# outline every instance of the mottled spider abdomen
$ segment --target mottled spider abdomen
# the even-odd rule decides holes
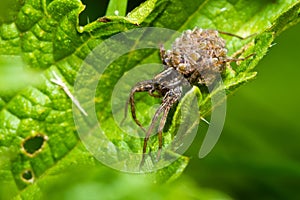
[[[227,55],[227,50],[225,47],[225,42],[219,35],[218,31],[214,30],[206,30],[198,28],[193,29],[195,30],[187,30],[179,37],[175,41],[172,45],[172,50],[162,51],[162,59],[167,66],[174,68],[187,79],[189,83],[194,84],[200,83],[204,84],[209,85],[213,83],[216,77],[216,73],[222,72],[225,68],[226,61]]]

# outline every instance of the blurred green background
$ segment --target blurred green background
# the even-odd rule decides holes
[[[227,118],[224,130],[219,141],[211,153],[202,160],[197,157],[203,135],[200,135],[186,154],[191,157],[191,162],[184,174],[174,184],[174,189],[181,188],[177,185],[182,181],[191,183],[200,188],[210,188],[227,194],[236,199],[300,199],[299,187],[300,183],[300,125],[299,121],[300,105],[300,91],[298,87],[300,83],[300,71],[299,52],[300,40],[299,36],[300,30],[300,24],[284,32],[275,40],[275,44],[257,67],[258,75],[256,79],[241,88],[228,98]],[[87,16],[92,21],[104,15],[108,0],[100,2],[91,1],[82,1],[88,7],[81,15],[80,25],[87,23]],[[128,12],[142,1],[133,1],[128,2]],[[172,189],[172,185],[167,186],[167,188]]]

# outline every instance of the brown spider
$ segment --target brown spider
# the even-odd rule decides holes
[[[146,132],[146,135],[144,139],[143,154],[141,165],[143,165],[148,141],[158,117],[162,114],[158,128],[158,140],[159,144],[157,156],[157,160],[159,159],[162,148],[162,132],[165,125],[168,113],[174,104],[178,102],[182,95],[183,86],[200,84],[208,86],[213,84],[218,74],[224,72],[227,63],[245,60],[254,55],[252,54],[244,58],[233,58],[227,57],[227,50],[225,47],[225,40],[220,37],[219,33],[237,37],[241,39],[246,39],[230,33],[213,30],[207,30],[196,28],[193,30],[187,30],[179,37],[175,41],[172,45],[172,50],[165,51],[164,46],[161,44],[160,51],[160,56],[165,68],[162,72],[155,76],[153,79],[139,82],[132,88],[127,102],[125,108],[125,119],[127,115],[128,105],[130,102],[131,108],[131,115],[136,124]],[[156,111],[152,119],[149,129],[146,131],[136,116],[135,108],[134,95],[137,92],[148,92],[151,97],[162,98],[162,103]]]

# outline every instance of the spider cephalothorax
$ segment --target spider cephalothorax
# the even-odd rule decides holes
[[[126,105],[125,115],[126,117],[128,103],[130,103],[132,116],[137,125],[147,132],[144,139],[143,156],[141,164],[143,164],[146,151],[147,143],[152,132],[155,124],[161,114],[162,114],[158,128],[158,142],[159,140],[158,159],[162,148],[162,133],[169,111],[176,102],[178,102],[182,95],[183,86],[188,85],[202,84],[208,86],[214,83],[217,76],[225,70],[226,64],[235,61],[243,60],[246,58],[239,58],[239,59],[227,57],[227,50],[225,47],[225,41],[219,36],[219,32],[215,30],[207,30],[196,28],[193,30],[187,30],[179,37],[175,41],[172,45],[172,50],[165,50],[163,46],[160,47],[160,56],[165,68],[162,72],[157,75],[152,79],[139,82],[131,89],[129,99]],[[162,98],[162,103],[153,116],[149,129],[146,131],[136,116],[135,109],[134,94],[137,92],[148,92],[151,97]],[[220,33],[229,35],[238,37],[240,37],[229,33],[221,32]],[[247,58],[253,55],[251,55],[246,57]]]

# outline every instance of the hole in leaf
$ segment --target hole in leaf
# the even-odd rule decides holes
[[[32,183],[34,179],[34,178],[33,174],[31,170],[25,170],[22,174],[21,176],[23,181],[27,182],[31,182]]]
[[[22,146],[26,153],[32,156],[40,150],[42,149],[44,143],[47,139],[47,137],[43,135],[35,135],[35,136],[27,138],[26,138],[22,144]]]

